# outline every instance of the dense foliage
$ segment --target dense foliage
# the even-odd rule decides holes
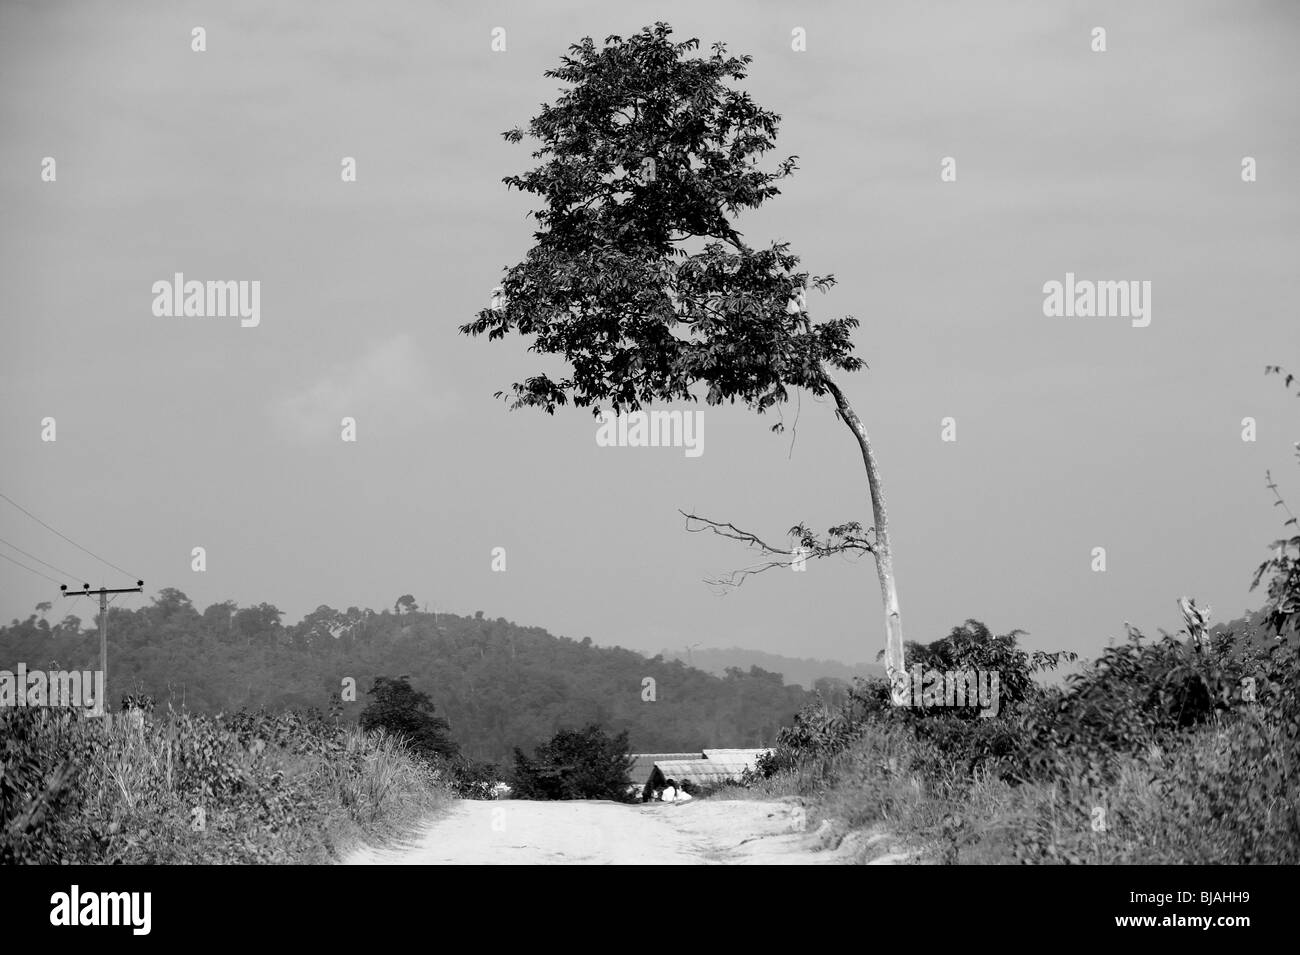
[[[1033,681],[1034,655],[1014,656],[1014,637],[993,639],[1006,651],[1004,683],[1026,688],[1019,699],[1007,699],[997,718],[981,718],[971,710],[890,706],[884,681],[859,681],[841,706],[812,705],[801,712],[751,781],[784,779],[802,792],[831,793],[863,822],[891,816],[915,820],[916,836],[946,845],[946,857],[1029,862],[1300,862],[1300,665],[1295,644],[1265,634],[1266,612],[1216,630],[1148,640],[1135,630],[1059,687],[1044,688]],[[963,658],[962,637],[983,627],[970,620],[931,651],[945,660]]]
[[[414,755],[432,762],[453,759],[458,755],[459,747],[448,735],[450,727],[446,719],[436,715],[436,707],[427,694],[414,689],[406,677],[397,678],[377,677],[368,693],[374,700],[360,713],[359,726],[366,731],[381,730],[401,740]]]
[[[716,677],[675,662],[552,635],[543,629],[475,616],[320,607],[295,624],[285,625],[280,611],[267,603],[242,609],[227,601],[198,611],[179,590],[165,589],[145,608],[109,608],[110,698],[139,692],[192,713],[213,715],[240,709],[281,711],[342,706],[342,719],[355,724],[367,702],[363,692],[379,677],[403,674],[436,704],[462,754],[472,760],[508,761],[515,746],[531,747],[550,738],[560,728],[598,722],[617,732],[625,730],[639,752],[691,751],[706,747],[772,745],[778,730],[811,696],[805,689],[785,685],[780,675],[756,667]],[[0,629],[0,669],[16,666],[82,669],[97,666],[95,627],[70,616],[53,625],[39,613]],[[354,679],[359,701],[341,702],[343,680]],[[654,680],[654,702],[644,699],[646,677]]]
[[[413,759],[392,740],[339,725],[317,713],[268,715],[243,712],[221,719],[177,713],[152,714],[145,705],[115,718],[112,727],[76,711],[52,708],[6,708],[0,711],[0,864],[324,862],[334,860],[347,845],[406,825],[444,800],[442,785],[426,765]]]
[[[732,219],[779,194],[778,184],[796,169],[794,156],[765,171],[760,163],[774,147],[780,116],[759,106],[738,86],[753,58],[730,55],[720,42],[705,56],[694,56],[699,40],[674,41],[668,25],[657,23],[629,37],[583,38],[546,76],[566,84],[562,93],[527,124],[540,165],[504,183],[540,199],[534,247],[503,276],[501,299],[461,328],[462,333],[500,339],[511,333],[532,337],[530,351],[564,357],[568,373],[557,381],[542,372],[512,386],[511,407],[538,407],[550,413],[567,402],[599,412],[603,403],[618,413],[652,402],[698,399],[692,389],[699,384],[708,404],[739,401],[760,412],[785,402],[792,386],[826,394],[825,369],[857,370],[863,363],[852,354],[853,317],[812,322],[803,306],[807,290],[832,286],[833,276],[809,276],[785,242],[755,249],[738,232]],[[522,142],[526,131],[516,128],[503,133],[508,142]]]
[[[593,724],[582,729],[562,730],[535,751],[531,757],[519,749],[515,749],[514,795],[519,798],[555,800],[564,799],[606,799],[631,802],[634,798],[628,773],[632,763],[627,732],[609,735],[599,725]]]

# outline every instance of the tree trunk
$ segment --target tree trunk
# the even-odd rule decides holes
[[[907,695],[903,637],[899,605],[893,570],[886,504],[877,463],[866,429],[839,387],[829,376],[824,376],[826,386],[834,398],[840,415],[854,435],[860,447],[866,469],[875,530],[874,550],[886,625],[885,665],[891,688],[891,696],[895,705],[907,705]]]

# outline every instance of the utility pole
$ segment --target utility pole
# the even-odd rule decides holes
[[[100,605],[99,627],[100,657],[100,668],[103,684],[102,698],[97,701],[107,727],[111,719],[108,708],[107,671],[107,610],[109,594],[132,593],[142,593],[143,581],[139,579],[135,588],[115,589],[100,588],[96,591],[91,591],[88,583],[83,584],[83,592],[68,592],[66,585],[61,585],[62,596],[67,597],[88,596],[93,593],[98,593]]]

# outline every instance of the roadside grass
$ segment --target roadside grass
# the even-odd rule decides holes
[[[971,707],[893,706],[884,681],[859,681],[840,706],[810,705],[780,732],[775,749],[741,780],[750,798],[801,798],[812,830],[829,820],[838,834],[857,831],[863,858],[905,848],[914,861],[941,863],[1100,864],[1300,864],[1300,655],[1293,643],[1225,632],[1206,639],[1147,641],[1134,630],[1125,644],[1113,646],[1059,688],[1036,688],[1030,679],[1035,661],[1007,639],[932,643],[931,649],[968,655],[957,663],[1001,671],[1003,688],[1019,686],[996,717],[982,718]]]
[[[806,808],[810,830],[830,819],[841,832],[860,830],[887,833],[893,849],[903,845],[919,864],[1294,864],[1300,860],[1300,800],[1298,755],[1279,728],[1257,723],[1202,726],[1175,738],[1170,746],[1115,758],[1100,784],[1082,760],[1061,759],[1051,778],[1013,783],[983,770],[970,775],[934,772],[933,753],[899,727],[871,730],[833,757],[805,760],[771,777],[710,792],[712,798],[800,798]],[[1254,747],[1267,753],[1249,766],[1242,757]],[[864,863],[885,850],[864,851],[858,860]]]
[[[170,711],[155,718],[136,711],[115,716],[112,726],[72,711],[27,707],[0,712],[0,862],[45,864],[326,863],[340,859],[354,844],[382,842],[409,830],[417,820],[449,804],[451,796],[434,770],[410,756],[397,739],[337,725],[316,715],[283,714],[271,716],[242,713],[213,719]]]

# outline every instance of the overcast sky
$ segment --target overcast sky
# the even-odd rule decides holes
[[[858,353],[871,367],[844,382],[876,444],[889,501],[905,637],[932,641],[966,618],[1030,631],[1026,646],[1094,654],[1130,622],[1149,631],[1178,626],[1177,597],[1191,594],[1223,620],[1260,603],[1247,584],[1281,525],[1263,481],[1269,467],[1299,503],[1297,407],[1263,365],[1300,365],[1298,6],[1288,3],[480,3],[7,3],[0,10],[0,490],[69,537],[146,581],[147,594],[177,586],[202,607],[222,599],[275,603],[292,622],[319,605],[389,607],[404,592],[439,610],[502,616],[564,635],[648,650],[699,643],[862,661],[884,647],[878,588],[870,561],[814,563],[806,573],[770,572],[721,597],[701,581],[753,559],[734,543],[684,532],[681,507],[776,537],[799,520],[818,528],[871,516],[858,448],[828,406],[807,397],[786,409],[787,435],[742,409],[705,409],[705,454],[687,458],[680,449],[597,448],[589,412],[508,412],[492,393],[540,367],[518,337],[492,343],[456,334],[532,241],[529,198],[506,190],[500,177],[528,168],[530,147],[501,140],[557,91],[542,75],[582,35],[629,34],[654,21],[755,57],[747,89],[784,118],[778,149],[801,158],[781,197],[737,224],[753,244],[785,238],[812,272],[836,274],[838,288],[809,302],[814,316],[856,315]],[[1087,279],[1151,281],[1151,323],[1043,316],[1043,285],[1070,272]],[[179,271],[188,278],[261,281],[261,321],[154,317],[152,284]],[[93,585],[128,583],[0,500],[0,537]],[[0,561],[0,617],[23,617],[58,591],[52,583]],[[358,441],[340,440],[342,416],[357,418]],[[957,182],[940,182],[942,157],[957,159]],[[341,182],[343,156],[356,157],[358,181]],[[1256,157],[1258,182],[1242,182],[1242,157]],[[192,547],[206,547],[207,572],[191,571]],[[1091,52],[1093,27],[1106,27],[1107,52]],[[492,572],[491,548],[506,548],[507,572]],[[943,417],[956,418],[957,441],[940,441]],[[1241,440],[1243,417],[1257,419],[1258,441]],[[207,52],[191,51],[193,27],[206,28]],[[84,597],[54,611],[93,616]],[[43,418],[57,419],[57,441],[41,441]],[[1093,572],[1093,547],[1106,547],[1107,571]],[[506,29],[506,52],[491,51],[493,27]],[[807,51],[791,50],[793,28],[806,29]],[[57,160],[55,183],[40,178],[45,156]]]

